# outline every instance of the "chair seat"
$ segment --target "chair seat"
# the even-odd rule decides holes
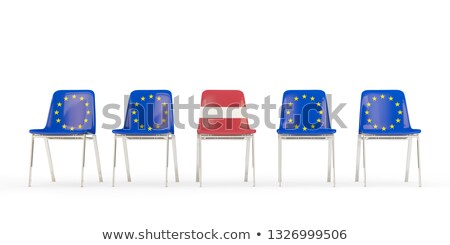
[[[421,130],[419,129],[397,129],[394,131],[386,131],[370,129],[362,129],[360,133],[362,134],[379,135],[406,135],[417,134],[421,133]]]
[[[114,134],[127,135],[155,135],[173,133],[171,134],[175,133],[169,129],[152,129],[151,131],[145,130],[139,130],[121,129],[117,129],[112,131]]]
[[[208,119],[201,119],[200,121],[198,131],[197,129],[198,134],[219,135],[244,135],[253,134],[257,131],[250,128],[246,118],[212,118]]]
[[[43,129],[32,129],[28,131],[32,134],[45,135],[79,135],[88,134],[91,132],[88,130],[76,130],[74,129],[73,131],[67,130],[61,130]]]
[[[198,129],[197,132],[198,134],[217,135],[221,135],[226,136],[231,135],[247,135],[256,133],[256,130],[252,129],[245,129],[239,128],[227,129],[221,128],[212,130],[201,128],[203,129]]]
[[[337,130],[333,129],[324,128],[321,128],[312,130],[311,129],[304,131],[301,129],[291,130],[293,129],[287,130],[289,129],[278,129],[277,132],[278,134],[282,134],[301,135],[316,135],[331,134],[335,134]]]

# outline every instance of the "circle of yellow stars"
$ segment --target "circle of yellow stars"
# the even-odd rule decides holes
[[[62,129],[73,131],[76,129],[83,129],[84,125],[89,122],[88,116],[92,113],[91,112],[89,108],[89,103],[85,98],[84,96],[79,96],[75,94],[74,94],[70,96],[66,96],[63,98],[63,102],[57,102],[56,107],[56,108],[53,112],[55,116],[57,116],[56,120],[55,120],[57,124],[61,124],[62,122]],[[86,109],[85,117],[83,121],[84,122],[77,125],[68,125],[64,123],[60,116],[60,110],[62,109],[63,103],[68,102],[70,101],[68,100],[77,100],[81,103],[84,103],[84,105]]]
[[[301,97],[302,100],[307,100],[308,98],[310,102],[314,103],[314,102],[317,99],[313,96],[309,96],[306,94],[302,94]],[[288,121],[289,124],[291,124],[294,122],[292,117],[290,117],[291,113],[292,113],[291,110],[286,110],[285,113],[289,118]],[[294,101],[298,101],[301,99],[297,96],[295,96],[294,99]],[[292,107],[294,102],[291,101],[287,104],[291,107]],[[293,126],[295,129],[299,129],[299,125],[297,124]],[[303,131],[307,131],[308,129],[308,128],[304,126],[302,129]],[[321,119],[319,117],[316,121],[319,123],[321,123]],[[315,129],[315,125],[313,124],[312,124],[310,129]],[[320,110],[318,114],[323,115],[323,110]],[[321,106],[321,104],[322,103],[319,102],[315,103],[318,106]]]
[[[168,110],[167,105],[169,105],[165,102],[163,102],[162,105],[164,108],[164,112],[162,112],[166,115],[168,115]],[[139,124],[139,119],[137,118],[136,118],[132,120],[134,121],[133,122],[140,125],[139,126],[140,129],[144,129],[145,128],[144,124]],[[161,124],[163,124],[167,122],[167,120],[163,118],[161,122],[163,123],[159,124],[156,124],[155,127],[156,128],[158,129],[161,128]],[[137,109],[132,109],[131,112],[132,115],[137,115]],[[155,98],[153,94],[151,94],[147,97],[151,100],[153,100]],[[147,98],[145,96],[141,96],[140,99],[143,102],[145,102]],[[135,107],[139,107],[140,106],[140,102],[136,102],[133,104]],[[161,101],[161,96],[157,96],[156,99],[157,101]],[[150,125],[147,129],[148,131],[152,131],[153,129]]]
[[[382,94],[378,97],[376,96],[372,96],[366,104],[367,109],[364,112],[368,117],[366,122],[372,125],[374,129],[382,129],[380,130],[385,131],[388,129],[395,129],[395,125],[401,122],[400,118],[403,113],[402,109],[400,107],[401,103],[397,101],[391,96],[387,97],[387,99],[391,102],[395,104],[395,107],[399,107],[397,113],[400,116],[395,119],[395,124],[392,123],[389,125],[379,125],[370,118],[370,107],[372,106],[372,103],[376,103],[377,101],[386,99],[386,95]]]

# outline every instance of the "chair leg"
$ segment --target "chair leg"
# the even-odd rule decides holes
[[[255,177],[256,179],[255,166],[255,137],[253,134],[252,139],[252,158],[253,174],[253,187],[257,186],[256,185],[256,182]]]
[[[421,174],[421,170],[420,155],[419,139],[419,136],[417,136],[417,153],[418,167],[418,171],[419,183],[419,187],[423,186],[422,185]]]
[[[84,173],[85,161],[86,145],[86,135],[83,135],[83,145],[82,158],[82,162],[81,179],[81,187],[84,187]]]
[[[128,152],[127,141],[126,137],[123,137],[122,139],[123,143],[123,147],[124,151],[125,162],[127,174],[127,178],[128,182],[131,182],[131,176],[130,172],[129,157]]]
[[[328,169],[327,182],[331,182],[331,175],[332,159],[332,140],[330,137],[328,140]]]
[[[364,137],[362,137],[362,141],[363,153],[363,160],[364,176],[364,187],[368,186],[367,185],[366,178],[366,152],[365,141],[366,141]]]
[[[99,152],[98,144],[96,135],[93,135],[93,140],[95,153],[96,159],[97,167],[99,182],[103,182],[103,180],[101,166]]]
[[[282,139],[280,135],[278,135],[278,183],[279,187],[281,187],[282,181]]]
[[[335,140],[333,135],[332,142],[332,157],[333,155],[332,161],[333,177],[333,187],[336,187],[336,183],[335,166]]]
[[[52,183],[53,182],[55,182],[54,168],[53,167],[52,159],[50,150],[49,141],[46,137],[44,140],[45,142],[45,146],[48,160],[51,176]]]
[[[200,187],[202,187],[202,160],[201,143],[201,138],[199,135],[198,142],[198,156],[199,154],[198,163],[198,174]]]
[[[360,156],[361,150],[361,135],[358,135],[357,146],[357,152],[356,167],[355,182],[359,182],[360,165],[360,161],[361,155]]]
[[[410,161],[411,157],[412,140],[412,138],[409,138],[408,141],[407,157],[406,168],[405,178],[405,182],[408,182],[409,180]]]
[[[196,157],[196,182],[199,182],[199,150],[200,144],[199,146],[200,141],[199,134],[197,137],[197,142]]]
[[[179,182],[179,175],[178,166],[177,153],[176,142],[176,138],[174,134],[172,136],[172,148],[174,161],[175,175],[176,182]]]
[[[249,147],[250,149],[250,139],[248,136],[246,139],[246,151],[245,168],[245,173],[244,182],[248,182],[248,176],[249,164],[250,152]]]
[[[165,183],[165,187],[168,187],[168,175],[169,159],[169,134],[167,134],[166,139],[166,164],[165,162],[166,168]]]
[[[34,150],[34,135],[32,135],[31,148],[31,155],[30,160],[29,175],[28,186],[31,187],[32,175],[33,160]]]
[[[113,164],[112,185],[113,188],[115,185],[115,178],[116,162],[117,146],[117,138],[118,137],[114,136],[114,149]]]

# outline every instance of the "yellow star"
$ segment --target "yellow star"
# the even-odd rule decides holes
[[[84,123],[87,123],[88,121],[87,117],[85,120],[84,118]]]
[[[62,122],[61,121],[61,119],[59,118],[55,121],[58,123]]]
[[[397,123],[400,123],[401,120],[398,118],[396,120]]]
[[[80,98],[80,101],[83,101],[84,99],[84,97],[82,95]]]
[[[148,131],[152,131],[152,127],[148,127]]]
[[[165,112],[164,110],[164,114],[167,115],[168,113],[167,109]]]
[[[76,99],[77,96],[76,95],[72,95],[72,99]]]
[[[81,123],[80,125],[79,123],[78,128],[81,129],[82,127]]]
[[[144,127],[143,123],[142,125],[141,123],[140,128],[143,129]]]
[[[57,110],[55,110],[54,114],[57,115],[59,115],[59,111]]]
[[[289,102],[289,106],[292,107],[293,103],[291,102]]]
[[[312,96],[310,99],[312,101],[316,100],[314,99],[316,98]]]
[[[323,112],[322,110],[318,112],[320,113],[318,114],[321,114],[322,116]]]
[[[296,124],[295,127],[295,129],[298,129],[299,127],[300,126]]]
[[[386,131],[386,127],[383,126],[382,129],[382,131]]]
[[[149,97],[151,99],[153,99],[153,94],[150,94]]]
[[[134,105],[136,106],[134,107],[138,107],[139,105],[139,103],[137,101]]]
[[[166,123],[166,119],[162,119],[162,123]]]
[[[320,118],[316,120],[318,121],[316,122],[319,122],[320,124],[321,120]]]
[[[314,129],[315,127],[315,125],[313,123],[311,126],[311,129]]]
[[[159,123],[158,125],[157,123],[156,128],[158,128],[159,130],[160,126]]]
[[[370,122],[371,124],[372,120],[370,118],[367,120],[369,124]]]
[[[288,109],[286,112],[287,115],[290,115],[291,113]]]
[[[394,125],[392,123],[390,126],[391,129],[394,129]]]
[[[304,99],[306,99],[307,95],[305,94],[303,94],[302,97]]]
[[[159,97],[158,95],[157,100],[160,101],[161,99],[160,95]]]
[[[63,126],[62,124],[62,128],[65,129],[67,129],[65,128],[67,127],[65,123]]]
[[[374,96],[372,99],[374,101],[378,100],[376,99],[378,98]]]
[[[56,104],[58,105],[56,106],[61,107],[62,105],[62,103],[60,102]]]
[[[74,126],[70,127],[70,131],[74,131],[74,127],[72,127]]]
[[[89,110],[85,112],[87,113],[85,114],[90,115],[91,111]]]
[[[132,112],[133,115],[136,115],[137,112],[134,110]]]
[[[137,123],[140,121],[138,119],[134,119],[134,122]]]
[[[167,104],[168,103],[164,102],[162,103],[163,107],[167,106]]]
[[[393,99],[392,95],[391,97],[390,95],[389,100],[392,101]]]
[[[385,97],[385,95],[383,94],[379,97],[382,99],[386,98]]]
[[[369,101],[367,104],[367,107],[370,107],[371,105],[371,103]]]
[[[291,117],[288,121],[290,123],[294,122],[293,121]]]
[[[307,129],[304,125],[303,130],[304,131],[308,130]]]
[[[398,102],[395,103],[396,107],[399,107],[400,103]]]
[[[378,127],[378,125],[376,124],[373,126],[376,130]]]
[[[87,103],[86,101],[85,106],[88,107],[89,105],[88,101]]]
[[[64,97],[64,101],[68,101],[68,97],[66,97],[68,96]]]
[[[319,102],[317,102],[317,106],[321,106],[321,103]]]
[[[143,95],[141,98],[142,101],[145,101],[145,97]]]
[[[365,114],[368,115],[369,113],[368,109],[367,111],[366,109]]]
[[[296,101],[298,101],[299,98],[297,96],[293,99]]]
[[[398,112],[399,116],[400,115],[403,113],[400,109]]]

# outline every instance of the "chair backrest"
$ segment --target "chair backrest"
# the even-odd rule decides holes
[[[283,97],[283,102],[281,110],[280,125],[280,130],[287,130],[300,131],[304,133],[310,132],[319,129],[330,128],[330,123],[327,100],[325,92],[320,90],[289,90],[284,92]]]
[[[52,131],[72,131],[75,133],[81,131],[95,134],[96,130],[95,101],[95,96],[93,91],[89,90],[59,90],[54,93],[51,104],[47,122],[46,129]]]
[[[160,130],[169,130],[173,135],[174,131],[173,110],[172,93],[167,90],[135,90],[130,95],[126,113],[124,128],[132,131],[136,131],[142,133],[151,133]]]
[[[206,90],[202,93],[201,106],[202,115],[200,116],[199,129],[225,131],[231,131],[241,129],[250,129],[247,117],[242,115],[243,114],[243,110],[246,106],[245,99],[243,92],[238,90]],[[208,116],[207,116],[202,113],[208,113]]]
[[[399,90],[367,90],[362,92],[361,101],[360,112],[359,133],[361,133],[363,129],[367,132],[367,130],[373,131],[375,134],[381,132],[390,132],[394,133],[405,129],[411,129],[406,102],[405,96],[403,92]]]

